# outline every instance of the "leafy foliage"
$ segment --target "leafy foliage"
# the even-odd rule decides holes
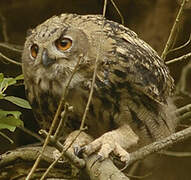
[[[12,96],[7,96],[5,93],[5,91],[8,87],[17,83],[17,80],[23,80],[23,75],[20,75],[14,78],[5,78],[3,74],[4,73],[0,73],[0,100],[6,100],[20,107],[28,109],[31,109],[31,107],[28,102],[24,99],[18,97]],[[7,129],[12,132],[19,126],[23,126],[23,123],[20,118],[21,112],[17,111],[8,111],[0,109],[0,130],[3,129]],[[13,141],[11,139],[4,134],[1,131],[0,134],[11,142]]]
[[[0,130],[3,129],[7,129],[13,132],[17,126],[23,126],[23,122],[20,119],[21,112],[17,111],[5,111],[0,109]]]

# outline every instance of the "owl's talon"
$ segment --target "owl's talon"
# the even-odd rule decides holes
[[[99,154],[97,154],[97,155],[91,166],[92,167],[93,167],[95,163],[99,161],[99,162],[104,160],[103,156]]]
[[[129,161],[126,161],[124,167],[119,170],[122,172],[129,166]]]
[[[96,162],[98,161],[102,161],[106,158],[102,157],[104,156],[98,153],[96,158]]]
[[[109,132],[107,133],[106,133],[99,138],[95,140],[84,147],[86,148],[83,149],[83,153],[89,156],[90,155],[96,152],[97,152],[98,156],[99,157],[95,160],[103,161],[103,160],[108,158],[111,152],[115,153],[113,154],[119,157],[122,162],[127,163],[128,163],[130,159],[130,155],[129,154],[121,145],[119,141],[117,141],[116,137],[119,135],[114,132]],[[137,142],[137,139],[135,139],[135,142]]]
[[[84,152],[86,147],[84,146],[82,147],[76,146],[72,149],[74,149],[74,154],[79,158],[83,158],[83,152]]]

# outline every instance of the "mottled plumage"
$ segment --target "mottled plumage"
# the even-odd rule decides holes
[[[173,87],[173,81],[166,66],[163,61],[149,45],[137,37],[135,33],[122,25],[105,19],[103,31],[102,26],[103,20],[101,16],[95,15],[89,15],[64,14],[51,18],[35,28],[27,38],[22,58],[23,62],[23,70],[27,97],[32,107],[37,120],[42,128],[48,129],[56,111],[61,95],[76,64],[82,54],[81,64],[70,85],[66,101],[74,108],[73,114],[69,114],[64,130],[64,136],[74,130],[78,130],[87,101],[90,89],[95,62],[101,37],[101,49],[99,53],[99,58],[98,71],[95,84],[93,97],[86,120],[86,124],[88,127],[87,133],[94,137],[104,141],[101,135],[112,137],[111,141],[117,142],[121,148],[127,149],[132,145],[138,144],[142,145],[169,135],[174,131],[175,121],[171,111],[173,107],[169,101]],[[66,50],[60,50],[57,44],[60,38],[65,38],[71,47]],[[60,45],[66,45],[65,41]],[[101,148],[103,144],[98,147]]]

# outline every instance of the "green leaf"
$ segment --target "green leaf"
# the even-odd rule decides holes
[[[8,85],[9,86],[15,84],[16,84],[16,80],[13,78],[3,78],[7,81]]]
[[[6,116],[8,117],[0,118],[0,129],[7,129],[13,132],[16,128],[16,127],[21,126],[23,126],[23,122],[19,119],[18,119],[13,116]]]
[[[16,76],[18,77],[12,78],[4,78],[4,77],[3,73],[0,73],[0,94],[4,94],[3,93],[7,88],[9,86],[16,84],[17,80],[23,80],[24,79],[24,75],[23,74]]]
[[[16,80],[13,78],[5,78],[1,81],[3,82],[0,82],[0,91],[2,92],[3,91],[4,92],[8,86],[12,85],[16,83]]]
[[[18,119],[20,118],[21,112],[17,111],[7,111],[0,109],[0,118],[5,117],[9,115],[11,115]]]
[[[22,74],[19,75],[13,79],[17,80],[23,80],[24,79],[24,75]]]
[[[28,109],[32,109],[30,105],[27,100],[17,97],[11,96],[7,96],[2,99],[4,99],[9,101],[15,104],[20,107]]]
[[[21,126],[23,126],[23,122],[20,119],[21,112],[17,111],[8,111],[0,110],[0,129],[7,129],[13,132],[14,131],[16,127]]]

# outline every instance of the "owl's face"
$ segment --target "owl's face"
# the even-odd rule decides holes
[[[69,77],[73,70],[76,64],[80,57],[82,57],[81,70],[78,71],[74,77],[72,83],[76,83],[83,80],[85,75],[84,66],[92,64],[95,58],[92,57],[91,48],[87,34],[81,29],[77,27],[64,23],[64,18],[58,17],[53,17],[42,24],[36,27],[27,38],[24,49],[23,58],[22,56],[23,64],[23,71],[25,79],[26,88],[31,89],[30,92],[35,88],[34,92],[42,91],[46,91],[55,88],[55,91],[60,95],[62,87],[59,86],[65,86]]]
[[[63,24],[56,23],[52,23],[49,26],[49,22],[44,23],[33,30],[31,35],[27,39],[25,46],[23,57],[23,68],[26,75],[30,72],[30,76],[48,76],[45,78],[56,78],[59,74],[61,72],[63,78],[64,74],[62,73],[69,73],[74,67],[81,53],[86,58],[88,50],[88,40],[85,34],[82,30],[75,28],[70,27]]]

